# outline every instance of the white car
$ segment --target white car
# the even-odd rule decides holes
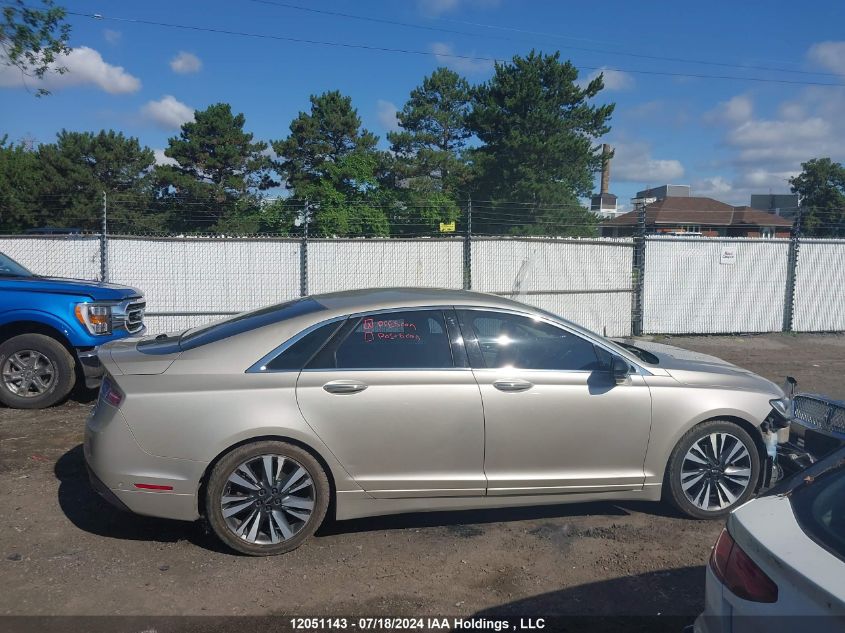
[[[791,632],[804,630],[816,633],[845,631],[845,447],[806,470],[779,484],[768,493],[737,508],[730,516],[714,547],[706,573],[705,610],[694,623],[695,633]]]

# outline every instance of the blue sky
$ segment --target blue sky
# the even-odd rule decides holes
[[[286,137],[291,119],[308,105],[308,95],[336,88],[352,96],[366,127],[383,138],[412,88],[439,65],[451,66],[473,82],[485,81],[493,72],[490,60],[451,58],[447,54],[504,60],[534,48],[547,52],[559,50],[589,75],[597,68],[623,69],[607,71],[603,99],[618,103],[607,139],[618,151],[612,167],[611,189],[625,203],[639,188],[668,183],[691,184],[695,194],[712,196],[736,204],[747,204],[750,192],[787,192],[787,180],[809,158],[823,156],[845,161],[845,3],[839,1],[717,1],[694,3],[661,0],[586,2],[491,0],[281,0],[127,1],[77,0],[63,3],[72,12],[103,15],[107,20],[71,16],[73,53],[64,63],[72,72],[48,82],[52,96],[36,99],[12,69],[0,67],[0,134],[49,143],[59,129],[83,130],[118,129],[161,151],[193,109],[224,100],[246,116],[248,129],[264,140]],[[407,54],[291,42],[140,24],[126,19],[425,52]],[[646,74],[654,72],[688,75],[718,75],[840,84],[833,87]],[[274,2],[419,25],[413,28],[297,10]],[[755,70],[736,66],[757,66],[782,70]]]

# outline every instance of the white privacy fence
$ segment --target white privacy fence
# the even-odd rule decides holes
[[[679,237],[648,237],[646,245],[643,303],[643,331],[654,333],[719,333],[780,331],[783,326],[788,264],[789,240],[687,238]]]
[[[795,276],[795,294],[793,324],[793,329],[797,331],[845,331],[845,240],[801,240],[797,261]]]
[[[38,274],[98,280],[105,269],[109,281],[139,287],[146,297],[150,333],[179,330],[231,314],[308,294],[368,287],[411,286],[465,288],[507,296],[555,313],[588,328],[614,336],[630,335],[639,315],[631,313],[639,270],[633,270],[634,240],[628,239],[481,238],[349,239],[212,238],[202,237],[169,238],[100,236],[0,236],[0,250]],[[648,237],[645,242],[642,293],[642,332],[647,333],[721,333],[782,331],[785,325],[796,331],[845,331],[845,240],[802,240],[791,249],[790,240]]]
[[[631,331],[631,275],[633,243],[630,239],[584,240],[542,239],[513,239],[479,238],[472,241],[471,280],[472,289],[511,297],[562,316],[587,328],[613,336],[629,335]]]
[[[368,287],[435,287],[459,289],[463,287],[463,241],[459,239],[370,239],[363,238],[347,240],[308,240],[307,251],[308,291],[313,294]]]

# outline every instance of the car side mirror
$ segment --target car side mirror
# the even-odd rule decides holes
[[[611,366],[611,372],[616,383],[617,384],[621,384],[625,382],[630,372],[630,366],[628,362],[622,358],[614,355]]]

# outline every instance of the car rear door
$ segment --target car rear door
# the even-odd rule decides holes
[[[622,385],[616,383],[607,368],[611,353],[598,349],[592,342],[558,325],[527,315],[494,310],[465,309],[457,311],[474,373],[482,393],[486,431],[485,450],[485,472],[488,479],[488,495],[514,495],[577,492],[597,492],[641,489],[644,481],[644,463],[651,423],[651,401],[649,389],[641,376],[633,372]]]
[[[432,308],[373,312],[351,316],[332,340],[302,371],[297,382],[297,398],[303,416],[361,487],[378,498],[484,495],[486,484],[483,470],[484,428],[480,390],[474,378],[462,346],[451,341],[461,341],[454,311]]]

